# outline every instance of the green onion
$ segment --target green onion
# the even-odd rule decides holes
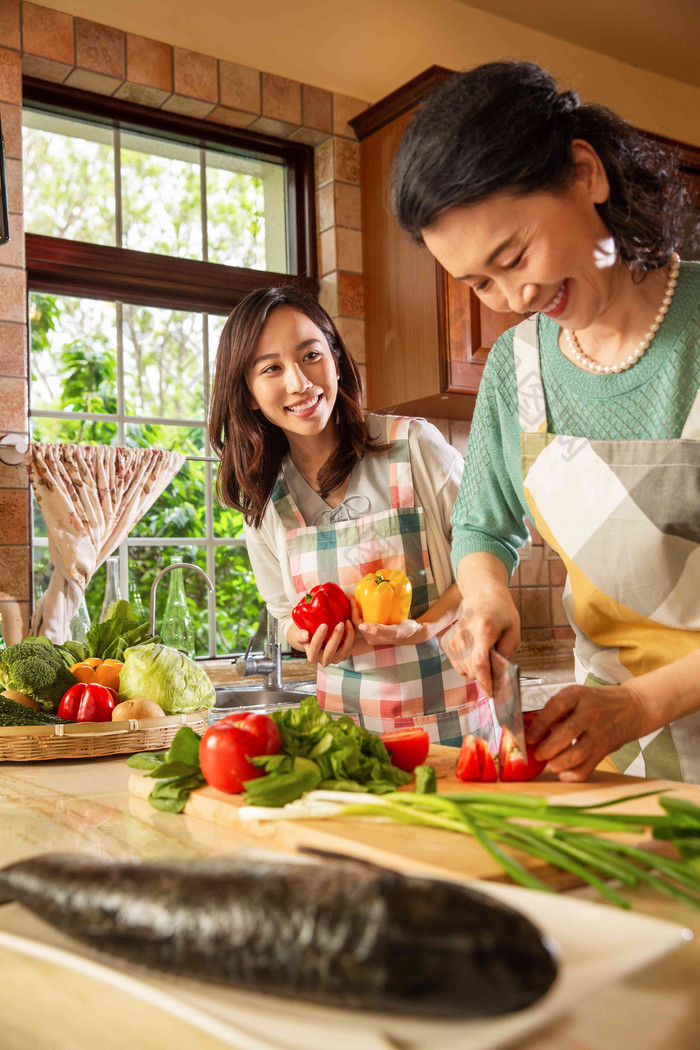
[[[645,816],[597,812],[630,800],[660,794],[656,790],[590,806],[551,806],[544,797],[475,791],[466,793],[420,794],[390,792],[365,804],[359,794],[337,816],[378,816],[409,824],[437,828],[470,835],[494,858],[508,876],[521,885],[542,890],[550,890],[542,880],[526,869],[509,851],[519,851],[573,875],[594,887],[604,898],[621,907],[630,907],[626,898],[605,880],[612,879],[631,889],[643,882],[668,897],[700,909],[700,868],[682,854],[684,844],[700,843],[700,807],[667,794],[658,798],[665,814]],[[669,858],[595,833],[637,834],[644,829],[651,830],[655,838],[672,842],[682,859]]]

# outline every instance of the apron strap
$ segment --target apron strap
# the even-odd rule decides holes
[[[538,314],[519,323],[514,330],[513,350],[518,394],[520,429],[525,432],[546,432],[546,404],[541,375],[538,332]]]
[[[391,448],[389,452],[389,469],[390,497],[392,509],[415,507],[415,500],[409,449],[409,429],[414,417],[392,416],[384,416],[386,431],[386,441],[391,443]]]
[[[287,531],[306,527],[306,523],[294,500],[285,480],[283,472],[281,470],[272,492],[270,498],[284,526]]]

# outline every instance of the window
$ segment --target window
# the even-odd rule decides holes
[[[214,492],[217,464],[209,446],[206,422],[208,398],[220,333],[229,310],[252,288],[291,279],[315,292],[315,257],[312,249],[313,151],[306,146],[228,130],[111,100],[28,82],[23,119],[24,182],[31,355],[30,414],[34,440],[168,448],[188,457],[180,472],[119,549],[122,594],[139,597],[147,610],[152,579],[174,556],[200,565],[216,585],[212,598],[199,574],[185,574],[198,657],[239,653],[256,627],[262,610],[244,543],[241,514],[218,506]],[[50,572],[46,529],[35,504],[33,526],[34,598],[47,587]],[[86,599],[92,621],[98,619],[104,591],[104,565],[87,588]],[[159,616],[167,596],[167,579],[158,591]]]

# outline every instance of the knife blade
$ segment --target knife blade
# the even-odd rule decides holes
[[[517,746],[525,756],[526,747],[521,698],[519,667],[492,648],[490,652],[490,662],[492,678],[492,715],[500,730],[507,728],[511,733]],[[500,744],[500,731],[497,735]]]

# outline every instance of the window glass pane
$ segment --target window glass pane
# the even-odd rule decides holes
[[[31,408],[67,410],[111,414],[117,411],[116,309],[115,303],[32,292],[29,297],[29,309],[31,348]]]
[[[166,141],[143,135],[121,133],[122,247],[147,252],[193,259],[203,259],[200,162],[198,147]]]
[[[203,316],[199,314],[128,305],[123,307],[124,375],[125,406],[127,414],[176,419],[204,419],[203,362]]]
[[[25,229],[30,232],[103,245],[116,245],[113,131],[109,128],[25,109],[23,113],[23,176]]]
[[[34,546],[33,550],[34,606],[48,587],[52,571],[48,547],[43,546],[39,547]]]
[[[88,421],[34,417],[30,420],[32,440],[47,442],[64,442],[87,445],[119,445],[118,432],[116,423],[94,420]]]
[[[133,536],[173,537],[182,538],[190,537],[203,538],[206,534],[205,467],[203,462],[187,460],[173,480],[141,520],[137,523],[132,531]]]
[[[49,549],[45,546],[36,546],[33,550],[34,600],[35,605],[48,587],[53,570],[50,560]],[[98,623],[104,597],[105,583],[105,567],[103,563],[96,571],[85,592],[86,603],[90,617],[92,623]]]
[[[207,150],[206,157],[207,229],[208,261],[228,265],[287,273],[286,211],[285,170],[283,165]]]
[[[126,447],[153,447],[180,452],[188,456],[204,456],[204,427],[188,427],[168,426],[160,424],[126,424]]]
[[[217,499],[216,490],[216,481],[218,465],[215,465],[212,472],[214,489],[213,496],[213,529],[215,538],[229,539],[243,535],[243,519],[241,513],[231,508],[222,506]]]
[[[138,587],[147,615],[149,615],[150,590],[156,575],[171,562],[172,558],[185,562],[194,563],[206,572],[206,553],[204,548],[177,546],[154,546],[145,547],[130,546],[128,550],[129,562],[129,577]],[[183,580],[186,597],[195,635],[195,656],[207,656],[209,651],[208,589],[205,581],[198,573],[183,570]],[[169,578],[167,574],[158,584],[156,592],[156,632],[158,632],[165,609],[168,594]]]
[[[215,552],[217,607],[217,651],[219,655],[244,651],[250,636],[256,631],[263,607],[263,603],[257,590],[246,547],[216,547]]]

